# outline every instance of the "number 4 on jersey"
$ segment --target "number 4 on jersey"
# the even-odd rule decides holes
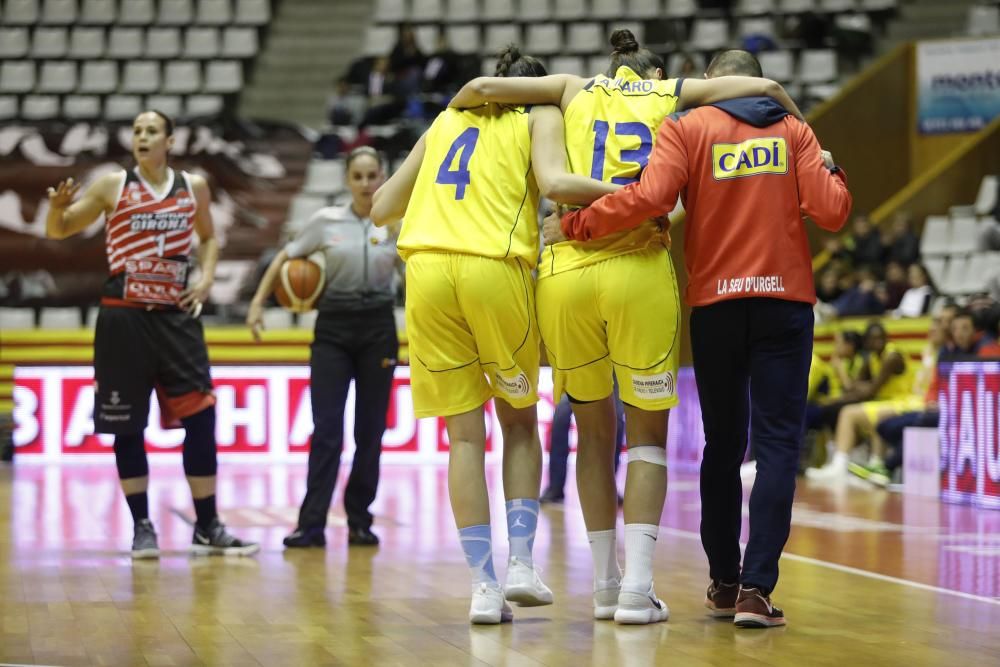
[[[464,199],[466,187],[470,184],[471,176],[468,166],[479,137],[479,128],[471,127],[463,131],[452,144],[437,173],[436,184],[451,185],[456,185],[455,199],[460,200]],[[450,169],[459,151],[461,151],[458,161],[457,169]]]

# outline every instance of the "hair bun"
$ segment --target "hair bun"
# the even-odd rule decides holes
[[[632,31],[628,29],[617,29],[610,35],[610,43],[614,48],[614,52],[622,54],[637,52],[639,49],[639,45]]]
[[[503,77],[507,75],[512,65],[521,59],[521,53],[519,49],[515,44],[511,43],[502,49],[497,55],[497,61],[494,76]]]

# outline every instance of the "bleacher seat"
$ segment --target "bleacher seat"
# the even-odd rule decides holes
[[[131,27],[113,27],[108,34],[108,42],[107,55],[111,58],[127,60],[142,57],[144,50],[143,30],[139,28]]]
[[[249,25],[262,26],[268,23],[271,19],[270,0],[236,0],[235,23],[243,25]]]
[[[949,218],[944,216],[929,216],[926,220],[920,238],[920,251],[922,256],[946,255],[950,251],[951,241],[951,222]]]
[[[494,57],[485,57],[481,59],[480,70],[480,75],[485,76],[493,76],[495,72],[495,69],[498,59]]]
[[[230,0],[197,0],[197,10],[196,21],[199,25],[218,26],[224,26],[228,24],[232,21],[232,10]]]
[[[257,29],[246,27],[229,27],[224,30],[221,55],[224,58],[252,58],[256,56],[259,49]]]
[[[41,24],[54,25],[69,25],[75,22],[77,17],[77,5],[76,0],[44,0],[40,20]]]
[[[217,57],[220,52],[219,36],[217,28],[205,27],[194,27],[186,30],[183,54],[184,58],[203,59],[209,59]],[[256,30],[250,27],[251,31]]]
[[[243,78],[242,65],[237,61],[213,61],[208,63],[205,73],[204,91],[208,93],[236,93],[243,87]]]
[[[989,175],[982,178],[974,206],[974,210],[977,215],[986,215],[992,212],[997,205],[998,201],[998,188],[1000,188],[1000,177],[993,175]]]
[[[845,31],[872,34],[872,24],[871,19],[867,13],[848,13],[842,14],[836,17],[834,22],[837,29],[841,31]]]
[[[44,93],[68,93],[74,91],[77,87],[77,67],[75,62],[67,61],[46,61],[42,63],[37,90]]]
[[[480,28],[479,24],[469,24],[467,25],[449,25],[446,29],[446,33],[448,41],[452,49],[457,53],[465,55],[478,53],[482,45],[481,41]]]
[[[703,51],[715,51],[729,44],[729,22],[724,19],[699,19],[694,22],[689,43],[690,48]]]
[[[437,49],[437,43],[441,32],[439,26],[434,24],[430,25],[419,25],[414,28],[415,39],[419,48],[423,53],[428,54],[434,53]]]
[[[951,239],[948,248],[949,254],[968,254],[977,250],[980,236],[980,229],[978,220],[974,217],[964,217],[955,219],[951,221]]]
[[[694,16],[699,10],[698,4],[696,0],[666,0],[664,13],[667,18],[689,18]]]
[[[775,0],[741,0],[736,9],[736,14],[742,16],[772,15],[776,11]]]
[[[30,54],[32,58],[43,59],[62,58],[66,54],[68,39],[68,30],[63,27],[37,27],[34,32]]]
[[[0,120],[7,120],[17,118],[19,110],[18,99],[17,95],[0,95]]]
[[[0,329],[29,329],[34,328],[35,322],[35,313],[33,309],[27,308],[0,307]]]
[[[118,64],[112,61],[89,61],[82,64],[80,75],[80,84],[77,92],[86,93],[111,93],[118,89]]]
[[[80,23],[87,25],[93,25],[106,26],[115,22],[116,18],[116,4],[115,0],[83,0],[80,13]]]
[[[2,23],[7,26],[24,25],[31,25],[36,23],[39,18],[39,4],[38,0],[6,0],[3,4]]]
[[[147,30],[146,38],[145,57],[153,59],[171,59],[177,57],[181,51],[181,39],[179,29],[171,27],[154,27]]]
[[[780,0],[779,12],[786,14],[800,14],[816,10],[817,8],[817,0]]]
[[[942,256],[933,256],[931,257],[923,257],[922,262],[926,269],[933,283],[940,288],[941,284],[943,280],[947,263],[946,257]]]
[[[609,66],[609,58],[607,54],[591,55],[587,60],[586,71],[587,72],[586,76],[592,76],[605,73]]]
[[[625,4],[626,0],[592,0],[591,8],[589,16],[594,19],[618,19],[626,15],[633,15],[630,8],[626,11]],[[659,4],[656,0],[653,2]]]
[[[436,22],[442,20],[443,14],[443,0],[411,0],[411,5],[410,22]]]
[[[526,31],[525,48],[528,53],[542,55],[550,55],[557,54],[563,51],[562,34],[562,25],[555,23],[540,23],[536,24],[529,24]]]
[[[832,13],[853,11],[856,7],[856,3],[855,0],[819,0],[819,10],[822,12]]]
[[[188,94],[198,92],[202,87],[201,74],[201,67],[197,61],[175,61],[165,64],[162,92],[176,94]]]
[[[184,26],[193,22],[194,14],[192,0],[159,0],[159,6],[157,16],[157,24],[161,26]]]
[[[765,36],[773,39],[776,35],[773,19],[766,17],[743,18],[739,23],[737,31],[738,35],[742,39],[754,36]]]
[[[655,19],[660,17],[663,11],[663,4],[661,0],[628,0],[628,7],[627,11],[624,15],[631,19]]]
[[[104,29],[99,27],[75,27],[71,33],[68,57],[76,59],[87,60],[97,59],[103,56],[105,52],[105,36]]]
[[[183,98],[178,95],[157,94],[147,96],[144,106],[146,108],[158,110],[173,118],[181,117],[183,110]]]
[[[860,8],[868,12],[876,12],[894,9],[898,5],[898,0],[860,0]]]
[[[262,322],[265,331],[278,331],[291,328],[293,324],[293,314],[289,311],[279,308],[265,308],[262,314]]]
[[[837,56],[835,51],[831,49],[808,49],[802,51],[799,61],[799,68],[798,79],[804,83],[824,83],[836,80],[838,75],[837,64]]]
[[[486,53],[495,54],[510,43],[517,44],[522,44],[521,30],[520,26],[514,23],[491,24],[486,27],[484,44]]]
[[[1000,6],[976,5],[969,8],[967,18],[967,33],[972,36],[979,36],[994,35],[1000,32]]]
[[[593,53],[605,50],[605,37],[602,24],[598,23],[586,22],[588,23],[569,23],[566,47],[570,53]]]
[[[396,35],[396,28],[389,26],[378,26],[370,25],[366,33],[363,49],[363,55],[368,56],[377,56],[388,55],[395,43]]]
[[[528,24],[542,22],[551,19],[552,15],[551,0],[530,0],[526,2],[522,1],[516,16],[517,19]]]
[[[0,27],[0,60],[7,59],[18,59],[27,55],[30,47],[29,32],[27,28],[21,27]]]
[[[56,95],[29,95],[24,98],[21,107],[21,117],[27,120],[48,120],[58,117],[60,113],[59,97]]]
[[[62,111],[63,116],[70,119],[96,119],[100,117],[101,110],[100,97],[93,95],[68,95],[63,98]]]
[[[290,205],[288,215],[288,225],[299,228],[316,212],[320,209],[328,205],[328,197],[325,195],[320,195],[301,193],[293,198]]]
[[[510,21],[515,17],[514,0],[488,0],[484,4],[482,18],[487,21]]]
[[[30,61],[5,61],[0,64],[0,93],[26,93],[35,88],[35,63]]]
[[[444,18],[447,22],[478,22],[480,19],[480,9],[478,0],[448,0]]]
[[[581,20],[588,16],[588,9],[584,0],[555,0],[553,15],[557,20],[570,21]]]
[[[47,307],[40,310],[39,325],[40,328],[54,329],[73,329],[81,327],[81,311],[79,308],[67,307]]]
[[[584,58],[577,56],[556,56],[551,59],[551,68],[550,73],[562,73],[585,77],[589,74],[586,69]]]
[[[400,23],[405,22],[408,16],[407,7],[407,0],[376,0],[374,17],[376,22],[383,23]]]
[[[160,89],[160,65],[154,61],[132,61],[125,63],[122,75],[121,89],[123,93],[154,93]]]
[[[143,26],[151,24],[156,16],[155,11],[155,5],[153,0],[130,0],[120,3],[118,22],[121,25],[132,26]]]
[[[945,268],[944,273],[938,286],[941,291],[947,294],[953,295],[962,294],[965,287],[969,280],[969,273],[970,263],[967,256],[954,255],[949,258]]]
[[[105,100],[105,106],[104,115],[106,119],[114,121],[132,121],[142,110],[141,97],[134,95],[110,95]]]
[[[977,252],[969,258],[965,281],[960,287],[960,292],[966,294],[984,291],[986,281],[990,278],[995,266],[1000,266],[1000,264],[994,264],[997,258],[993,256],[995,253]]]
[[[303,186],[303,192],[316,195],[332,195],[344,190],[345,174],[345,163],[341,160],[313,160],[308,165],[305,182]]]
[[[765,77],[772,79],[779,82],[786,82],[791,81],[794,77],[794,60],[792,52],[788,51],[770,51],[759,54],[759,60]]]
[[[213,95],[199,94],[186,97],[185,110],[187,116],[209,116],[217,114],[221,112],[224,106],[224,101],[222,97],[218,95]]]

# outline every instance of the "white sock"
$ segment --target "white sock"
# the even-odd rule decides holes
[[[624,577],[622,581],[622,590],[645,594],[649,592],[652,586],[653,576],[653,559],[659,526],[650,524],[625,524],[625,552],[626,564]]]
[[[846,471],[848,466],[849,458],[848,454],[839,450],[834,453],[829,465],[834,468],[841,471]]]
[[[594,569],[594,586],[595,590],[617,587],[621,577],[621,572],[617,556],[616,535],[615,529],[600,531],[588,531],[587,535],[591,546]]]

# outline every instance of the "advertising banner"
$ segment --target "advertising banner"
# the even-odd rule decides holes
[[[1000,38],[919,42],[917,46],[917,113],[919,133],[932,134],[979,131],[1000,114]]]
[[[1000,509],[1000,438],[998,434],[998,414],[1000,410],[1000,362],[958,362],[940,365],[941,378],[939,389],[940,420],[939,425],[940,452],[941,498],[947,502],[971,504],[981,507]]]

